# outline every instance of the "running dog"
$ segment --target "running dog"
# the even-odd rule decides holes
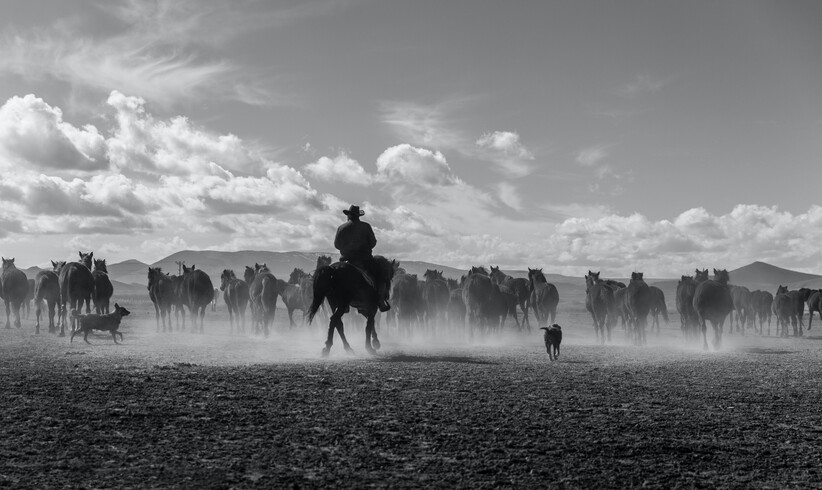
[[[115,303],[114,308],[114,312],[109,314],[96,314],[80,315],[77,310],[72,310],[72,317],[77,318],[78,322],[79,328],[72,333],[70,343],[73,342],[74,336],[80,332],[83,332],[83,338],[86,343],[90,343],[87,339],[89,333],[93,330],[107,331],[110,332],[116,345],[118,343],[116,335],[119,335],[122,341],[123,335],[118,331],[122,318],[131,314],[127,309]]]
[[[560,346],[562,339],[562,331],[560,325],[554,324],[548,327],[539,327],[544,330],[544,342],[551,361],[558,359],[560,352]]]

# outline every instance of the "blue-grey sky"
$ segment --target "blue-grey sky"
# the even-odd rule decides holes
[[[0,253],[24,265],[43,264],[89,249],[112,262],[132,257],[151,262],[179,249],[331,250],[334,231],[349,203],[361,203],[378,234],[377,252],[403,259],[428,260],[458,267],[488,263],[511,267],[537,266],[572,275],[598,268],[613,276],[640,269],[653,276],[677,276],[698,267],[737,267],[757,259],[812,272],[822,271],[822,207],[818,206],[822,136],[822,3],[814,1],[585,1],[563,2],[419,1],[99,1],[31,0],[0,6]]]

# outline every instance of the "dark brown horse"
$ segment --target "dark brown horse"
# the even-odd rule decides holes
[[[659,288],[655,286],[649,286],[649,287],[654,298],[654,300],[651,306],[650,313],[652,320],[651,330],[656,329],[656,334],[660,335],[660,325],[659,316],[661,315],[667,326],[669,321],[668,317],[667,308],[664,292]]]
[[[703,338],[703,349],[708,350],[707,335],[707,321],[711,322],[714,332],[713,347],[717,351],[721,346],[724,322],[733,309],[733,302],[728,284],[730,278],[727,270],[720,270],[714,269],[714,279],[699,283],[694,294],[693,303]]]
[[[28,293],[28,281],[24,272],[16,268],[14,262],[15,258],[7,259],[2,257],[2,270],[0,270],[0,297],[4,301],[7,319],[6,324],[7,329],[11,328],[10,316],[13,311],[15,319],[14,324],[17,328],[21,328],[20,310]]]
[[[814,290],[807,288],[801,288],[798,290],[790,291],[789,294],[793,303],[798,324],[798,336],[803,336],[804,323],[803,318],[805,305],[808,299]]]
[[[731,321],[729,333],[733,332],[734,328],[744,335],[746,326],[752,323],[753,313],[753,309],[751,303],[751,293],[749,289],[743,286],[731,285],[730,290],[733,303],[733,309],[731,313]]]
[[[469,336],[478,333],[482,334],[488,326],[488,319],[485,305],[490,301],[493,288],[488,272],[482,267],[473,267],[464,277],[462,287],[463,299],[467,310],[469,325]]]
[[[531,307],[538,322],[539,327],[547,326],[549,323],[554,324],[555,320],[559,298],[558,290],[553,284],[549,283],[542,272],[542,268],[536,269],[528,268],[529,287],[531,294],[529,301]]]
[[[92,274],[94,281],[94,287],[92,295],[92,300],[97,314],[110,314],[110,301],[114,291],[113,286],[109,278],[105,259],[99,260],[94,258],[94,267]]]
[[[707,269],[702,270],[696,269],[694,277],[683,275],[677,286],[676,297],[676,306],[680,315],[681,325],[681,330],[686,338],[698,338],[699,332],[699,326],[698,317],[693,305],[693,298],[698,284],[709,279],[709,273]]]
[[[770,330],[772,315],[772,310],[773,296],[769,291],[756,290],[751,293],[751,303],[754,314],[759,323],[758,333],[763,336],[764,330],[764,322],[767,318],[768,326],[768,335],[770,335]]]
[[[147,275],[148,284],[147,285],[149,296],[154,306],[157,332],[160,332],[160,324],[162,319],[162,331],[173,331],[172,325],[171,310],[177,295],[174,282],[168,275],[163,273],[161,268],[153,268],[149,267]]]
[[[375,317],[378,310],[379,300],[376,289],[366,281],[360,271],[346,263],[338,263],[328,266],[323,266],[314,272],[314,296],[309,311],[309,324],[313,319],[324,300],[329,302],[331,313],[326,342],[322,352],[327,357],[333,344],[333,336],[336,329],[347,352],[353,352],[345,337],[342,316],[353,307],[366,318],[365,337],[365,348],[372,355],[381,347],[375,328]],[[380,280],[390,283],[398,263],[381,256],[374,256],[374,261],[379,269],[381,276]]]
[[[425,325],[430,331],[444,324],[445,316],[450,296],[448,286],[442,275],[442,271],[438,271],[434,269],[428,269],[423,276],[425,281],[421,284],[422,303],[424,310],[423,312]]]
[[[49,333],[56,333],[56,328],[54,320],[56,307],[59,303],[60,298],[59,279],[57,273],[54,271],[39,271],[35,277],[35,293],[34,297],[36,318],[36,333],[39,334],[40,324],[40,319],[44,302],[48,309],[49,327]],[[53,268],[58,271],[64,263],[56,262],[52,261]]]
[[[277,281],[278,291],[286,308],[289,320],[289,325],[292,329],[295,325],[293,319],[293,312],[296,310],[300,310],[305,313],[302,293],[299,285],[278,279]]]
[[[34,297],[35,285],[35,280],[30,278],[26,281],[28,285],[26,299],[25,297],[23,305],[25,308],[25,318],[27,319],[30,317],[31,303]]]
[[[228,310],[230,319],[230,332],[233,333],[236,321],[238,332],[245,332],[245,313],[250,297],[248,284],[244,281],[237,278],[233,270],[225,269],[221,275],[221,283],[220,288],[223,292],[224,302]]]
[[[255,264],[254,270],[247,266],[245,277],[246,281],[249,285],[250,304],[252,305],[252,319],[256,331],[262,330],[262,332],[267,339],[274,320],[276,310],[277,298],[279,294],[277,279],[270,271],[266,264]]]
[[[808,330],[810,330],[812,325],[812,321],[815,311],[820,315],[820,319],[822,319],[822,289],[819,290],[814,290],[809,296],[807,301],[807,305],[809,310],[809,317]]]
[[[776,317],[776,323],[777,335],[783,337],[788,337],[788,323],[792,325],[795,337],[798,332],[797,326],[796,310],[793,299],[788,290],[787,286],[779,285],[775,294],[772,306],[773,313]]]
[[[510,293],[515,295],[517,304],[518,304],[523,314],[523,319],[522,326],[526,326],[530,332],[531,327],[529,317],[528,319],[529,304],[531,293],[529,286],[529,280],[526,278],[515,278],[504,273],[497,267],[491,266],[490,277],[492,281],[505,287]],[[517,319],[516,310],[512,313],[519,328],[521,323]]]
[[[644,280],[642,272],[632,272],[631,280],[626,288],[625,297],[625,304],[628,316],[628,325],[629,329],[633,334],[633,341],[635,345],[646,345],[647,341],[646,335],[647,319],[653,304],[656,300],[650,288]]]
[[[204,330],[203,321],[206,310],[213,300],[214,290],[213,284],[209,276],[203,270],[197,270],[193,263],[191,267],[183,266],[183,274],[181,290],[182,303],[188,307],[191,315],[192,331],[196,333],[199,321],[199,332],[203,334]]]
[[[62,267],[58,274],[60,286],[61,307],[60,312],[61,320],[60,337],[65,336],[65,328],[69,310],[75,310],[79,313],[85,302],[87,315],[91,310],[91,300],[94,288],[94,279],[91,272],[93,256],[93,252],[85,253],[79,252],[80,261],[67,263]],[[77,321],[76,317],[71,316],[71,330],[74,330]]]
[[[393,316],[396,321],[396,326],[399,334],[410,336],[413,328],[416,323],[420,321],[423,315],[423,304],[421,291],[421,287],[416,274],[407,274],[401,267],[395,274],[392,280],[392,287],[391,291],[392,303],[392,308],[389,312],[389,317]]]
[[[616,322],[608,323],[608,317],[609,311],[614,301],[613,292],[612,288],[608,287],[600,278],[600,272],[594,272],[589,270],[585,277],[586,285],[586,309],[591,315],[594,326],[596,339],[599,343],[604,344],[606,340],[606,331],[607,333],[607,341],[611,340],[611,327]]]

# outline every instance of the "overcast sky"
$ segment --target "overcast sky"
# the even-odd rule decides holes
[[[461,267],[490,264],[579,275],[592,268],[613,277],[640,270],[653,277],[676,277],[697,267],[739,267],[757,259],[806,272],[822,272],[822,2],[816,1],[412,1],[104,1],[32,0],[0,4],[0,254],[24,266],[75,257],[79,249],[113,262],[134,258],[150,263],[180,249],[329,251],[344,208],[360,203],[378,236],[376,253]]]

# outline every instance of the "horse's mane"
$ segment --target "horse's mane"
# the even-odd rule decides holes
[[[485,267],[483,266],[475,267],[473,265],[469,273],[474,274],[479,274],[487,276],[489,276],[489,274]]]
[[[385,278],[389,280],[394,277],[395,271],[395,267],[396,261],[390,260],[382,256],[378,255],[373,258],[380,268]]]

